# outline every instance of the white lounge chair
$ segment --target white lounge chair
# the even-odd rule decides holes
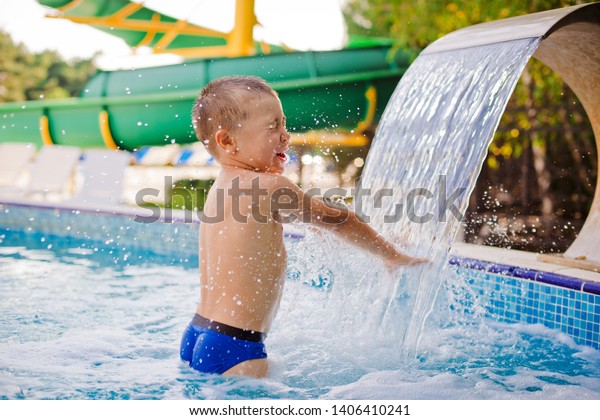
[[[80,170],[79,172],[82,177],[82,185],[78,194],[69,203],[77,204],[98,205],[107,205],[114,206],[120,203],[123,190],[124,179],[124,171],[130,165],[132,158],[129,152],[117,150],[99,149],[87,149],[84,153],[80,162]]]
[[[36,148],[34,144],[28,143],[2,143],[0,146],[0,187],[17,188],[21,186],[21,180],[26,176],[27,166],[31,163],[36,152]]]
[[[169,144],[161,146],[145,146],[139,149],[134,155],[135,165],[154,166],[159,166],[170,165],[179,154],[180,150],[180,146],[177,144]]]
[[[154,194],[148,194],[143,200],[147,202],[165,203],[172,185],[176,182],[183,179],[215,179],[220,170],[220,166],[208,153],[203,145],[199,142],[183,146],[176,144],[161,146],[149,146],[140,148],[134,155],[134,164],[126,169],[126,183],[123,196],[125,202],[131,205],[136,205],[138,199],[137,195],[142,189],[149,188],[154,190]]]
[[[56,145],[42,148],[38,154],[36,159],[31,168],[31,177],[26,193],[27,198],[36,200],[55,201],[60,201],[71,196],[74,192],[75,178],[75,170],[82,152],[79,148],[71,146],[60,146]]]
[[[217,165],[215,159],[209,154],[204,145],[198,142],[183,146],[182,146],[179,152],[171,163],[175,166],[199,166],[204,167]]]

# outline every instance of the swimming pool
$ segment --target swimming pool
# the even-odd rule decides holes
[[[269,378],[262,380],[203,376],[178,362],[178,340],[197,303],[197,228],[194,224],[136,223],[126,217],[28,206],[2,205],[0,239],[0,399],[242,399],[246,398],[337,399],[596,399],[600,398],[600,352],[589,345],[577,344],[567,330],[553,329],[535,320],[510,315],[518,305],[533,309],[526,301],[531,285],[510,275],[480,271],[472,264],[448,265],[433,313],[428,319],[415,360],[405,360],[399,348],[400,335],[411,297],[411,272],[407,272],[391,309],[381,298],[389,285],[369,260],[353,253],[350,262],[343,249],[328,258],[307,258],[321,242],[320,238],[286,239],[290,252],[290,270],[280,312],[267,342],[273,368]],[[532,298],[545,304],[553,301],[546,291],[532,289]],[[598,314],[598,294],[585,292],[584,298],[595,297],[584,312]],[[500,312],[499,296],[512,296],[515,288],[520,290],[512,307],[506,302]],[[365,283],[375,284],[369,297],[362,288]],[[397,325],[398,329],[380,329],[378,325]],[[358,273],[355,278],[343,278],[348,271]],[[368,271],[354,268],[370,266]]]

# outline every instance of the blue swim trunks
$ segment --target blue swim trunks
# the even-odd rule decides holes
[[[191,367],[201,372],[222,374],[234,366],[248,360],[267,358],[264,344],[265,334],[249,330],[244,330],[214,321],[209,320],[197,314],[186,328],[181,341],[180,352],[181,360],[188,362]]]

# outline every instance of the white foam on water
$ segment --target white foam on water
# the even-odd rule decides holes
[[[552,384],[540,378],[541,372],[524,369],[517,369],[515,375],[508,378],[483,373],[478,377],[463,377],[449,373],[440,373],[429,376],[413,375],[409,372],[401,371],[384,371],[367,374],[354,383],[333,388],[325,397],[333,399],[379,399],[410,400],[414,399],[441,400],[445,399],[458,400],[472,399],[481,400],[504,399],[598,399],[600,391],[592,389],[596,386],[594,379],[586,378],[574,378],[581,382],[578,387],[571,381],[560,384]]]

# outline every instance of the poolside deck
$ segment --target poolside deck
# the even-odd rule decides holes
[[[493,263],[500,265],[513,266],[548,273],[577,278],[585,282],[594,282],[600,284],[600,273],[570,266],[565,264],[560,264],[539,259],[545,254],[534,253],[509,249],[463,243],[458,242],[453,244],[451,253],[455,256]],[[557,262],[561,260],[556,259]]]

